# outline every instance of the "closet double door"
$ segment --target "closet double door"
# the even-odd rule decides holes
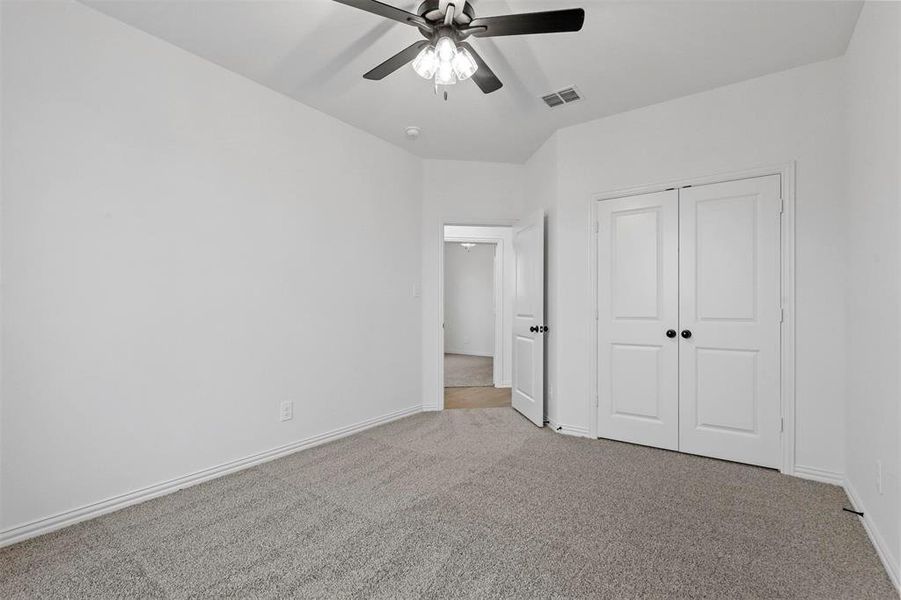
[[[781,303],[781,177],[774,175],[599,201],[597,207],[597,333],[598,435],[602,437],[768,467],[781,466],[781,387],[780,383]]]

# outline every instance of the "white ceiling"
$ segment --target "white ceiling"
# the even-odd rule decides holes
[[[580,33],[476,39],[469,40],[505,85],[492,95],[483,95],[470,80],[449,88],[448,102],[434,95],[430,84],[406,67],[380,81],[363,80],[363,73],[421,37],[417,29],[327,0],[268,1],[166,0],[82,0],[94,8],[424,157],[513,162],[524,162],[555,129],[843,54],[860,12],[861,2],[683,2],[610,2],[594,0],[473,0],[477,17],[581,6],[586,10],[585,25]],[[576,84],[585,100],[551,110],[539,99],[544,93]],[[423,132],[415,143],[405,138],[404,127],[418,125]],[[393,0],[394,5],[414,12],[419,0]]]

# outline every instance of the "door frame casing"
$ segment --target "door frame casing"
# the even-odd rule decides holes
[[[796,162],[791,162],[707,176],[700,176],[614,190],[593,194],[589,200],[589,254],[590,304],[594,309],[596,319],[590,328],[589,361],[590,366],[589,374],[589,433],[592,438],[598,438],[598,340],[597,321],[598,299],[597,260],[597,238],[598,202],[608,200],[692,186],[697,186],[779,174],[783,209],[781,227],[781,293],[783,316],[780,337],[780,381],[782,423],[781,450],[782,464],[779,472],[789,475],[795,475],[796,408],[795,377],[795,214],[795,184]]]
[[[443,217],[438,219],[437,225],[438,231],[438,262],[437,267],[438,273],[437,320],[434,324],[438,332],[435,354],[437,378],[435,388],[431,393],[435,399],[434,408],[427,408],[427,410],[444,411],[444,279],[445,274],[444,239],[445,226],[490,227],[512,227],[519,223],[519,219],[511,218],[481,219],[477,218],[459,219]],[[423,395],[427,398],[429,394],[429,390],[423,390]]]

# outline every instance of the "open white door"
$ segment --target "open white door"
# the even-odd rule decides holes
[[[544,211],[524,221],[523,225],[514,229],[513,242],[515,257],[515,279],[513,335],[512,406],[537,426],[542,427],[544,422],[544,336],[547,329],[544,320]]]

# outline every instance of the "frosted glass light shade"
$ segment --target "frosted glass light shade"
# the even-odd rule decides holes
[[[438,58],[441,62],[449,62],[453,60],[456,52],[456,47],[453,41],[448,37],[444,36],[444,37],[439,38],[435,46]]]
[[[440,61],[435,77],[435,84],[444,86],[453,85],[456,83],[456,77],[452,65],[450,61]]]
[[[470,52],[464,48],[458,48],[452,61],[452,66],[457,78],[461,81],[468,79],[476,72],[478,67]]]
[[[413,61],[412,66],[418,75],[426,79],[431,79],[435,74],[439,66],[439,62],[435,48],[430,45],[422,50]]]

